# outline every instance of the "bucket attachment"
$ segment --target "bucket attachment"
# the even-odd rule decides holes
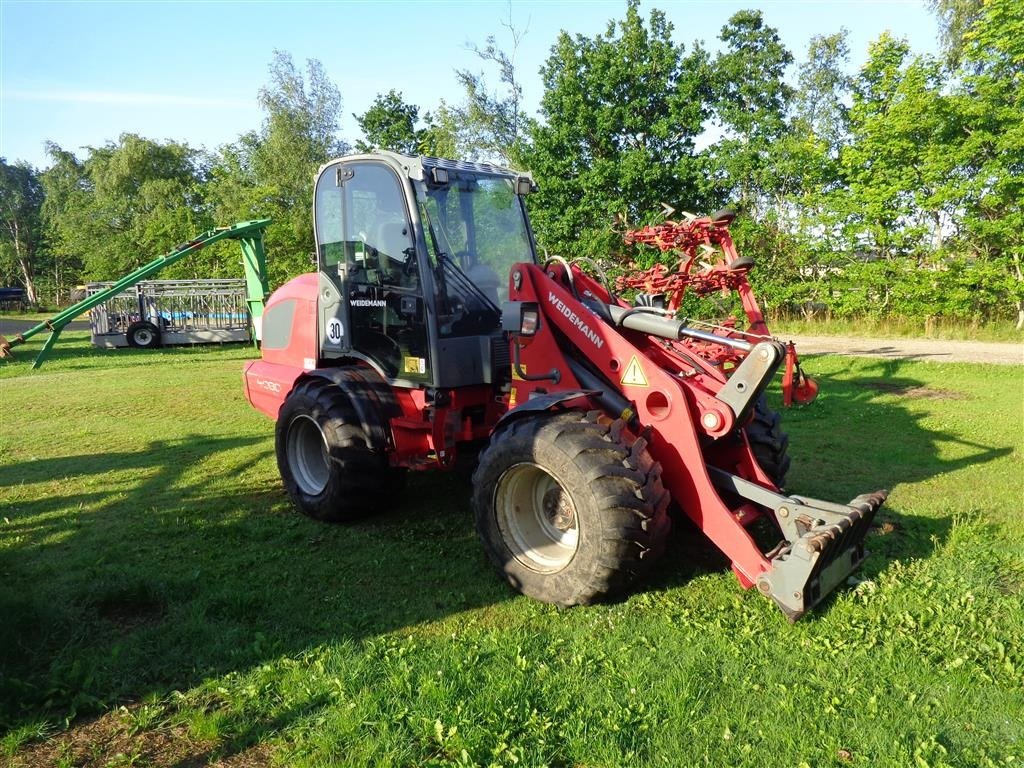
[[[858,496],[845,505],[797,496],[785,496],[726,472],[709,467],[709,471],[716,486],[772,510],[785,539],[773,550],[766,554],[771,567],[755,579],[758,590],[776,603],[790,621],[794,621],[822,600],[854,571],[865,558],[864,541],[876,512],[888,496],[888,491],[882,490]]]
[[[797,539],[786,542],[770,560],[772,569],[757,579],[758,590],[773,599],[790,621],[794,621],[819,602],[844,581],[858,567],[865,557],[864,541],[876,512],[888,495],[888,491],[880,490],[873,493],[860,495],[846,505],[837,505],[813,499],[791,498],[793,504],[776,509],[777,518],[785,511],[802,532]]]

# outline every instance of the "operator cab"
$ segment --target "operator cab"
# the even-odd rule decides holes
[[[317,179],[314,213],[319,273],[319,353],[324,365],[336,365],[352,358],[364,360],[392,382],[412,386],[453,387],[497,382],[508,375],[508,346],[500,327],[501,304],[508,299],[508,276],[513,263],[536,262],[534,241],[521,196],[535,189],[531,177],[487,164],[461,162],[383,152],[343,157],[322,167]]]

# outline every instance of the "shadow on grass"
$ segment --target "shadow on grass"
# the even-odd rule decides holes
[[[967,440],[949,431],[931,428],[923,423],[937,402],[964,399],[967,395],[935,387],[906,374],[906,360],[856,360],[854,373],[815,375],[821,394],[814,404],[782,411],[782,428],[790,434],[790,454],[793,463],[787,479],[787,492],[843,503],[862,493],[913,483],[1005,457],[1013,451],[1012,446],[988,445]],[[946,537],[952,522],[949,516],[941,517],[907,514],[900,508],[898,495],[880,508],[866,543],[870,554],[861,569],[865,576],[875,576],[892,561],[928,557]],[[651,583],[662,588],[683,585],[697,573],[727,571],[731,564],[700,530],[684,515],[680,515],[665,558],[659,563]],[[960,458],[943,458],[941,448],[952,444],[959,448]],[[815,609],[819,614],[828,603]]]
[[[0,488],[61,480],[59,494],[18,501],[0,500],[0,516],[11,519],[0,530],[0,728],[14,728],[44,718],[70,719],[127,701],[193,688],[205,681],[327,643],[353,642],[509,599],[513,595],[489,570],[476,542],[466,487],[447,475],[414,475],[399,507],[354,525],[322,525],[296,515],[271,471],[246,475],[252,465],[273,460],[267,438],[196,436],[152,443],[145,450],[76,455],[0,467]],[[901,375],[901,362],[883,361],[858,372],[858,378],[823,376],[821,398],[814,406],[787,412],[784,421],[794,440],[790,491],[843,502],[862,492],[917,481],[1006,455],[1010,448],[972,444],[921,423],[923,415],[901,395],[927,389],[923,382]],[[898,506],[885,506],[864,572],[874,574],[894,559],[926,556],[949,529],[949,519],[902,514]],[[677,536],[652,579],[654,588],[685,584],[696,571],[728,567],[716,550],[692,531]],[[282,724],[257,721],[236,740],[240,749]],[[960,459],[942,459],[939,446],[952,440],[969,449]],[[209,476],[194,470],[212,464]]]
[[[293,724],[309,717],[332,703],[328,696],[320,695],[287,707],[283,711],[269,717],[259,718],[243,715],[237,715],[228,718],[219,727],[228,735],[217,745],[197,753],[186,756],[171,763],[171,768],[196,768],[216,764],[222,759],[244,754],[248,750],[257,746],[268,737],[278,733],[287,731]],[[242,765],[255,765],[270,764],[270,760],[264,755],[256,755],[251,762],[243,760]]]
[[[44,718],[68,720],[127,701],[193,688],[202,681],[331,642],[360,640],[512,597],[487,568],[474,536],[467,492],[445,476],[412,477],[402,505],[363,522],[342,526],[320,524],[295,514],[277,480],[245,482],[245,471],[254,463],[274,460],[266,438],[220,438],[197,435],[186,439],[153,442],[143,451],[66,456],[0,467],[0,487],[60,481],[58,494],[0,502],[0,617],[0,733]],[[213,461],[216,476],[207,477],[195,468]]]

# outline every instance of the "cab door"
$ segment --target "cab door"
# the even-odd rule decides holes
[[[366,359],[389,379],[428,384],[432,378],[424,301],[415,233],[402,180],[389,166],[381,162],[355,160],[330,166],[318,178],[316,193],[316,226],[320,272],[319,333],[321,357],[327,360],[351,357]]]

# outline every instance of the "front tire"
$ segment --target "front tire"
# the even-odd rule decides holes
[[[286,491],[295,505],[303,514],[322,521],[339,522],[362,517],[386,504],[395,487],[395,471],[389,465],[386,454],[373,447],[346,395],[327,380],[310,380],[300,384],[287,398],[279,414],[275,434],[275,444],[278,466]]]
[[[495,432],[474,476],[473,501],[477,531],[487,555],[500,574],[517,590],[540,601],[566,606],[589,603],[622,590],[647,571],[662,552],[671,525],[667,512],[669,497],[661,482],[661,466],[650,457],[645,441],[630,434],[621,420],[613,421],[596,412],[521,417]]]
[[[756,402],[753,417],[746,429],[747,436],[751,449],[762,468],[777,487],[782,488],[791,462],[788,452],[789,437],[780,427],[781,416],[779,412],[771,408],[763,394]]]

